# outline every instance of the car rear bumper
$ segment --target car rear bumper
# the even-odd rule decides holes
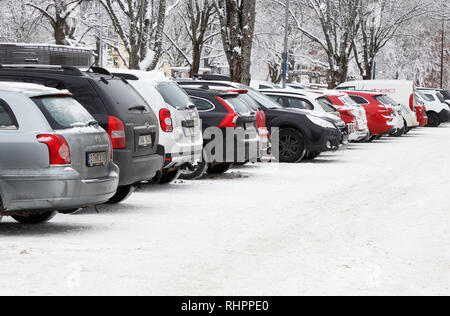
[[[201,148],[196,148],[196,149],[188,153],[184,152],[185,153],[173,154],[166,154],[165,158],[164,169],[168,169],[181,166],[187,163],[191,164],[195,164],[197,162],[202,160],[203,154],[203,146],[199,147]]]
[[[135,184],[144,181],[151,179],[155,176],[157,172],[163,168],[164,160],[164,156],[160,154],[155,154],[138,157],[133,157],[131,151],[127,150],[114,150],[114,162],[119,166],[120,170],[120,178],[119,185],[122,186]]]
[[[355,131],[355,132],[349,135],[349,140],[352,141],[359,141],[363,140],[369,136],[370,134],[370,133],[369,129],[365,129],[363,130]]]
[[[111,163],[109,170],[109,174],[103,178],[91,179],[82,179],[77,171],[71,168],[61,167],[54,167],[43,170],[12,170],[5,174],[1,175],[2,180],[1,185],[4,211],[6,215],[12,212],[22,212],[45,211],[49,210],[60,211],[75,209],[104,203],[110,199],[116,192],[119,181],[119,169],[115,164]]]

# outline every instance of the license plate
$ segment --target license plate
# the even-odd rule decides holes
[[[152,136],[150,135],[142,135],[144,136],[139,136],[139,141],[138,143],[140,147],[147,147],[152,145]]]
[[[247,123],[245,124],[245,128],[246,130],[250,129],[254,129],[255,127],[253,123]]]
[[[195,135],[195,129],[193,128],[184,128],[184,133],[185,137],[191,137]]]
[[[88,167],[94,167],[101,166],[105,166],[107,162],[107,152],[98,152],[94,153],[88,153],[87,158],[87,163]]]

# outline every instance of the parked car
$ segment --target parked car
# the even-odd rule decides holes
[[[442,123],[448,122],[450,119],[450,110],[449,106],[445,101],[441,93],[435,90],[428,90],[418,89],[416,92],[416,97],[422,102],[425,107],[428,118],[428,127],[438,127]]]
[[[272,135],[274,129],[279,129],[279,148],[276,148],[279,154],[279,158],[281,162],[294,163],[301,161],[306,155],[313,158],[323,152],[339,150],[342,135],[335,125],[327,121],[312,115],[308,115],[300,112],[294,109],[284,109],[282,106],[258,91],[244,85],[227,81],[212,81],[184,80],[179,82],[183,88],[197,86],[202,86],[212,88],[223,87],[249,91],[242,97],[248,97],[255,101],[264,110],[266,117],[268,130]]]
[[[280,104],[285,108],[297,109],[309,115],[313,115],[326,120],[332,123],[341,131],[342,135],[341,144],[348,144],[350,134],[355,132],[355,129],[349,128],[341,118],[338,110],[331,105],[320,99],[326,99],[326,97],[315,94],[302,91],[293,91],[270,89],[272,90],[259,90],[264,94],[270,97],[271,99]]]
[[[355,91],[345,91],[353,101],[362,106],[363,106],[366,112],[368,122],[368,126],[371,134],[371,140],[378,138],[384,135],[393,135],[400,136],[404,134],[406,127],[406,125],[399,109],[394,108],[386,95],[378,93],[363,92]]]
[[[119,180],[119,168],[113,163],[111,143],[107,134],[87,111],[67,92],[31,84],[6,82],[0,84],[0,216],[11,216],[19,222],[27,224],[36,224],[48,221],[58,213],[72,213],[80,208],[105,203],[116,194]]]
[[[298,83],[289,83],[288,82],[287,87],[298,90],[304,90],[307,88],[303,85]]]
[[[108,133],[111,139],[114,151],[114,162],[120,167],[120,176],[119,187],[115,196],[110,199],[109,203],[118,203],[124,200],[133,192],[135,185],[153,178],[162,167],[163,163],[164,149],[159,144],[158,120],[153,112],[143,99],[127,81],[120,78],[111,76],[108,71],[100,68],[93,68],[88,72],[82,71],[77,68],[61,66],[35,65],[2,65],[0,69],[0,81],[15,81],[39,84],[71,92],[73,96],[94,118]]]
[[[250,84],[250,87],[257,90],[266,89],[279,89],[282,88],[278,85],[268,81],[258,80],[252,80]]]
[[[432,91],[439,92],[443,99],[445,103],[447,103],[450,107],[450,93],[448,90],[436,88],[437,89],[431,88],[425,88],[421,87],[417,89],[421,91]]]
[[[315,93],[322,96],[326,97],[333,107],[335,107],[339,112],[343,121],[348,125],[354,128],[355,132],[350,134],[350,141],[359,142],[368,141],[370,138],[370,131],[367,124],[367,116],[364,108],[355,102],[346,94],[341,92],[330,90],[323,90],[321,91],[312,91]]]
[[[152,108],[154,112],[158,114],[159,118],[159,139],[160,145],[164,146],[165,152],[165,163],[163,169],[157,176],[155,180],[161,184],[170,183],[178,177],[181,167],[186,164],[192,165],[202,160],[203,144],[202,129],[199,115],[197,109],[183,89],[180,88],[177,83],[169,80],[159,71],[148,72],[118,69],[109,69],[115,76],[119,76],[127,80],[141,95]]]
[[[349,90],[364,91],[380,93],[387,95],[401,105],[402,105],[402,116],[407,124],[407,128],[406,132],[409,132],[410,130],[419,126],[416,113],[416,107],[417,105],[415,95],[416,88],[414,82],[410,81],[394,80],[368,80],[364,81],[352,81],[343,83],[336,88],[338,90]]]
[[[202,126],[205,137],[204,142],[204,159],[197,164],[186,165],[181,172],[180,178],[187,180],[198,179],[206,173],[219,174],[226,172],[235,163],[244,163],[250,161],[255,161],[260,158],[258,144],[259,140],[256,113],[251,111],[244,102],[238,98],[239,94],[231,92],[219,90],[188,88],[184,88],[199,112],[202,122]],[[217,139],[208,134],[215,128],[219,129],[223,137],[220,142],[221,148],[216,148],[214,153],[208,150],[208,144]],[[232,136],[231,143],[228,135],[229,131],[235,132],[239,128],[247,134],[240,137],[239,134]],[[222,150],[223,156],[217,151]]]

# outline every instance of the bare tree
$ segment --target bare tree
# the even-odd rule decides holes
[[[122,41],[129,56],[129,69],[136,69],[151,70],[155,69],[162,53],[162,37],[164,33],[164,29],[167,6],[167,0],[100,0],[107,12],[115,29]]]
[[[358,37],[354,39],[354,46],[355,60],[361,75],[366,80],[372,79],[374,70],[375,58],[386,45],[390,41],[394,38],[401,26],[424,13],[421,1],[401,0],[391,1],[393,0],[381,0],[377,1],[369,0],[363,0],[360,10],[358,19],[360,28],[360,33]]]
[[[186,13],[187,11],[188,20],[185,19],[184,14],[180,13],[178,14],[183,21],[192,44],[192,60],[190,72],[191,77],[195,75],[199,72],[203,48],[205,43],[209,41],[213,37],[219,34],[211,25],[211,21],[215,13],[213,1],[208,0],[186,0],[185,5]]]
[[[51,0],[49,1],[37,1],[26,4],[29,6],[39,11],[42,16],[43,17],[48,20],[52,28],[55,44],[60,45],[66,45],[69,40],[75,40],[76,23],[72,19],[80,5],[84,2],[90,0]]]
[[[256,0],[214,0],[214,4],[220,20],[221,26],[222,39],[224,48],[230,68],[230,75],[232,80],[246,84],[250,84],[251,78],[250,73],[252,49],[256,15]]]
[[[362,0],[301,0],[298,4],[309,8],[320,27],[318,32],[313,30],[310,26],[305,27],[298,17],[297,18],[292,10],[290,11],[295,21],[296,27],[310,39],[318,44],[326,52],[330,69],[328,82],[330,88],[335,88],[338,84],[347,81],[349,64],[352,58],[352,54],[354,49],[354,40],[358,33],[359,26],[358,17]],[[273,0],[284,7],[285,5],[284,1]]]

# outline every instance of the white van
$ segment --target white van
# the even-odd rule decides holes
[[[415,85],[413,81],[395,80],[370,80],[364,81],[353,81],[340,84],[336,89],[339,90],[348,90],[367,91],[385,94],[397,102],[402,105],[402,114],[409,130],[419,126],[416,113],[416,106],[417,106],[415,93],[416,89]]]

